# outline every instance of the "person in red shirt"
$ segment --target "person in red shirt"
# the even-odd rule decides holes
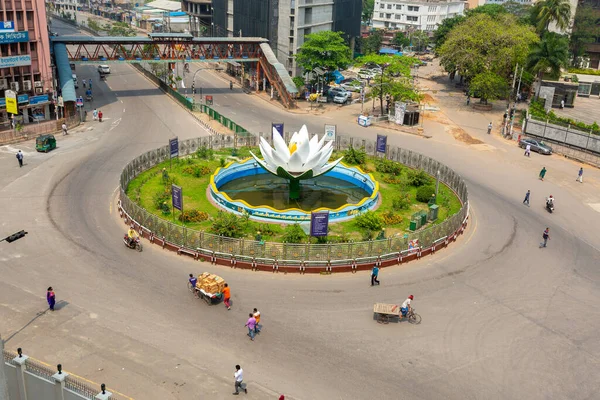
[[[102,122],[103,115],[102,111],[99,111],[98,114],[99,122]]]
[[[230,288],[229,288],[227,283],[225,283],[223,291],[224,303],[228,310],[232,309],[231,308],[230,299]]]

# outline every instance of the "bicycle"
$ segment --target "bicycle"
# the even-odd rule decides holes
[[[408,312],[406,316],[402,318],[407,318],[408,322],[414,324],[420,324],[422,319],[420,315],[415,313],[415,309],[413,308],[411,308]]]

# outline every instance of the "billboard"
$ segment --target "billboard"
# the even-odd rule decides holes
[[[311,217],[310,234],[312,236],[327,236],[328,234],[329,211],[323,211],[321,212],[315,212],[311,213]]]
[[[335,140],[336,132],[336,125],[330,125],[326,124],[324,125],[325,129],[325,141],[333,141]]]
[[[14,32],[14,21],[0,21],[0,32]]]
[[[176,137],[174,138],[169,140],[170,152],[170,158],[178,156],[178,138]]]
[[[174,185],[172,185],[172,202],[173,208],[175,208],[181,211],[183,210],[183,206],[182,189],[181,187]]]
[[[42,103],[45,103],[49,101],[48,94],[44,95],[32,96],[29,100],[30,105],[34,105]]]
[[[0,68],[6,68],[22,66],[31,66],[31,55],[18,55],[16,56],[0,57]]]
[[[0,44],[16,43],[23,42],[29,42],[29,32],[25,31],[23,32],[4,32],[0,31]]]
[[[274,130],[278,132],[281,136],[283,139],[284,135],[284,124],[282,123],[272,123],[272,131]]]
[[[377,141],[376,148],[377,152],[385,153],[386,151],[387,140],[387,136],[378,134],[377,137]]]
[[[7,112],[13,114],[18,114],[17,97],[16,92],[15,92],[11,90],[6,90],[5,92],[5,96],[6,108]]]
[[[17,96],[17,104],[26,103],[29,101],[29,96],[26,94],[22,94]],[[4,98],[0,98],[0,107],[5,107],[6,105],[6,99]]]

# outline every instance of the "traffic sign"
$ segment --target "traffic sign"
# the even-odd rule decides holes
[[[81,97],[77,98],[76,103],[77,107],[83,107],[84,104],[83,97],[79,96]]]

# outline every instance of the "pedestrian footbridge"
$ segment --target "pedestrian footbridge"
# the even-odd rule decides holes
[[[194,37],[190,34],[160,33],[152,33],[145,37],[114,37],[68,36],[51,37],[51,39],[63,95],[64,101],[75,101],[75,95],[69,63],[87,64],[110,63],[138,63],[144,61],[161,62],[173,64],[180,62],[196,63],[207,62],[225,62],[252,63],[256,70],[256,81],[266,78],[277,92],[282,103],[288,108],[295,108],[294,96],[298,91],[284,66],[277,59],[265,38],[236,37]]]

